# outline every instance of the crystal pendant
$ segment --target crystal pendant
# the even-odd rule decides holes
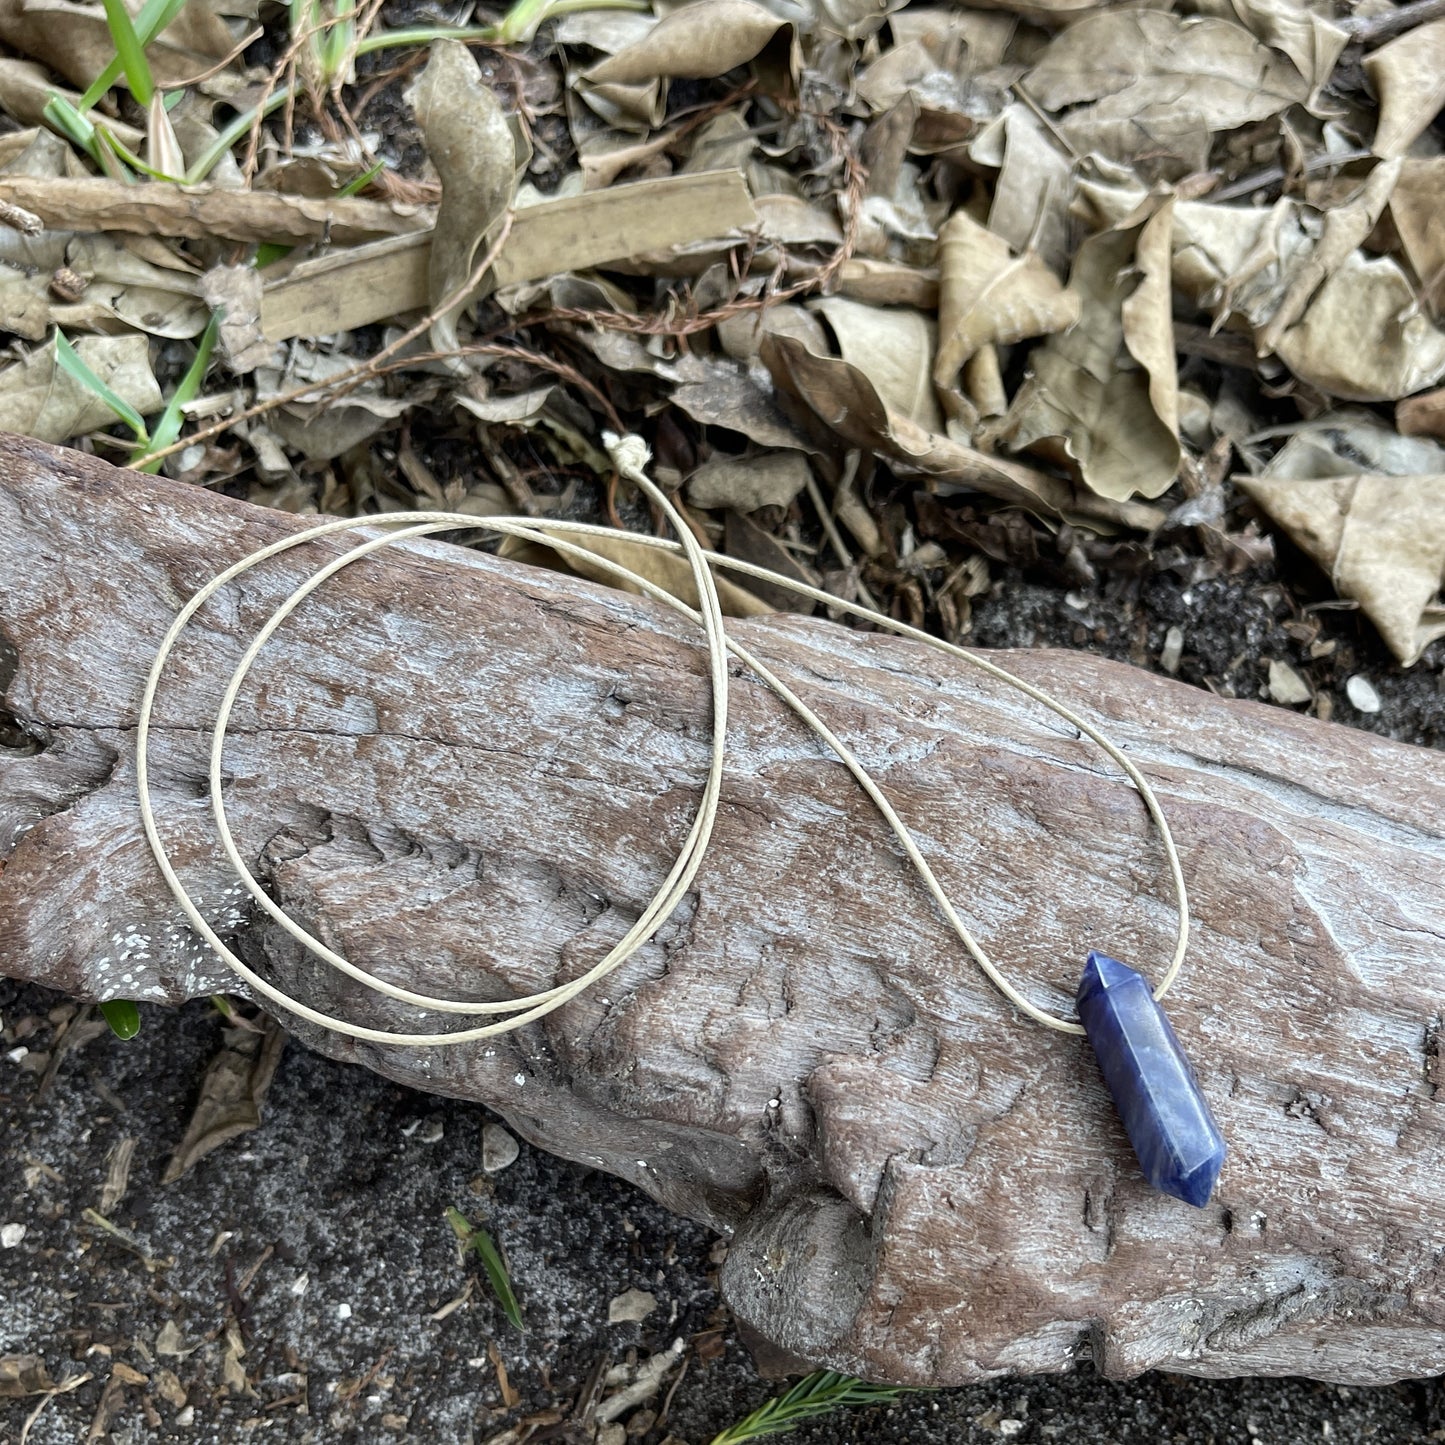
[[[1157,1189],[1200,1208],[1208,1203],[1225,1158],[1225,1143],[1175,1034],[1142,974],[1110,957],[1091,950],[1077,994],[1078,1015],[1097,1056],[1102,1073],[1148,1182]]]

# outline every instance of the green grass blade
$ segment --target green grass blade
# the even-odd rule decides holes
[[[290,254],[295,249],[292,245],[284,243],[265,242],[258,245],[253,264],[258,269],[263,269]]]
[[[61,331],[57,329],[55,342],[56,360],[60,367],[77,382],[96,396],[130,427],[138,442],[146,446],[150,440],[145,421],[132,405],[118,395],[98,377],[78,354]]]
[[[357,43],[355,53],[359,56],[390,48],[412,45],[426,45],[441,39],[452,39],[462,42],[492,43],[498,41],[501,31],[498,25],[477,27],[459,27],[437,26],[409,27],[370,33]]]
[[[142,108],[148,108],[154,91],[154,81],[143,43],[138,35],[131,17],[122,0],[103,0],[107,23],[121,65],[133,97]]]
[[[103,1002],[97,1006],[116,1037],[124,1041],[134,1038],[140,1029],[140,1016],[136,1003],[128,1000],[112,1000]]]
[[[76,107],[59,95],[51,94],[43,108],[42,117],[50,128],[84,152],[99,166],[102,162],[94,126]]]
[[[199,340],[195,357],[168,402],[148,444],[138,449],[128,464],[148,473],[157,472],[161,464],[160,460],[148,461],[148,453],[162,451],[178,439],[183,420],[183,408],[199,394],[217,339],[223,310],[218,308],[212,315]]]
[[[186,0],[147,0],[133,22],[133,27],[142,46],[149,45],[176,17],[184,7]],[[123,73],[123,63],[117,55],[86,90],[77,107],[83,112],[90,110],[118,81]]]
[[[257,117],[254,106],[231,121],[191,166],[183,183],[189,185],[201,185],[226,153],[244,136],[248,134]],[[292,93],[291,87],[281,87],[269,97],[260,109],[263,118],[271,114],[287,102]]]
[[[148,164],[116,138],[104,124],[95,127],[98,143],[109,152],[113,159],[152,179],[173,184],[185,184],[184,178],[169,175]]]
[[[741,1445],[754,1440],[793,1432],[800,1423],[846,1407],[892,1403],[909,1391],[904,1387],[874,1385],[852,1376],[833,1371],[821,1371],[806,1377],[783,1395],[775,1397],[713,1438],[709,1445]]]
[[[385,160],[379,160],[373,166],[344,185],[336,193],[339,198],[355,197],[385,169]]]
[[[493,1238],[484,1228],[473,1227],[460,1211],[449,1207],[446,1211],[446,1219],[463,1248],[475,1252],[481,1262],[506,1317],[519,1332],[525,1333],[525,1325],[518,1301],[513,1290],[505,1263]]]

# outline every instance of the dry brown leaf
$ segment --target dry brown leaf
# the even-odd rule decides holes
[[[1367,57],[1363,65],[1380,99],[1380,114],[1373,145],[1375,153],[1383,157],[1402,157],[1445,105],[1445,18],[1407,31]]]
[[[183,271],[155,265],[110,237],[77,235],[51,231],[30,238],[0,228],[0,307],[8,329],[30,341],[41,341],[55,323],[67,330],[117,332],[132,329],[172,338],[190,338],[204,329],[209,314],[197,295],[196,279]],[[52,288],[52,277],[64,270],[66,289]]]
[[[1445,634],[1445,608],[1437,600],[1445,570],[1445,473],[1413,476],[1351,475],[1319,478],[1237,477],[1235,482],[1329,574],[1339,595],[1358,601],[1396,657],[1407,667],[1417,660],[1426,644]]]
[[[237,374],[248,374],[268,359],[274,350],[274,343],[266,338],[261,330],[260,321],[263,279],[254,266],[220,266],[213,267],[200,278],[201,293],[207,305],[221,312],[218,340],[220,351],[230,369]]]
[[[1303,0],[1198,0],[1197,7],[1201,13],[1217,17],[1235,19],[1260,40],[1287,57],[1309,86],[1312,100],[1330,76],[1349,37],[1345,30]]]
[[[936,269],[912,266],[897,262],[872,258],[853,257],[846,261],[838,272],[838,290],[840,294],[877,305],[900,305],[929,310],[937,309],[939,297],[939,279]]]
[[[812,303],[810,308],[823,315],[832,329],[843,359],[865,375],[890,411],[907,418],[929,431],[941,431],[943,423],[932,381],[937,329],[934,321],[920,312],[900,307],[877,307],[836,295]]]
[[[82,6],[67,0],[0,0],[0,42],[45,65],[77,86],[86,88],[115,56],[116,49],[102,8]],[[204,5],[193,0],[146,49],[146,57],[157,83],[165,87],[190,78],[230,52],[234,42],[224,22]]]
[[[1437,319],[1445,315],[1445,226],[1441,219],[1445,214],[1445,157],[1404,160],[1399,179],[1389,199],[1390,213],[1403,249],[1432,313]]]
[[[1284,198],[1270,209],[1192,202],[1176,202],[1173,265],[1175,287],[1214,312],[1219,324],[1237,319],[1253,332],[1261,355],[1279,329],[1270,325],[1292,292],[1291,307],[1310,291],[1302,317],[1279,334],[1276,353],[1296,376],[1332,396],[1359,401],[1393,400],[1433,384],[1445,375],[1445,334],[1422,314],[1408,276],[1392,257],[1368,257],[1358,248],[1343,252],[1342,244],[1373,214],[1393,167],[1389,162],[1377,167],[1361,196],[1344,207],[1334,227],[1310,208]],[[1142,193],[1084,184],[1079,196],[1096,216],[1108,221],[1138,203]]]
[[[724,551],[727,556],[757,566],[812,587],[821,586],[820,576],[801,564],[777,538],[741,512],[728,510],[724,517]],[[746,586],[774,611],[811,614],[815,607],[814,601],[783,586],[748,576]]]
[[[0,175],[0,199],[34,212],[52,229],[296,244],[326,236],[340,245],[431,228],[433,212],[423,207],[402,207],[361,198],[336,198],[326,202],[272,192],[235,191],[208,187],[180,187],[153,181],[138,186],[103,178],[61,179]]]
[[[858,93],[874,111],[898,115],[900,125],[906,116],[905,144],[915,153],[929,155],[959,152],[980,127],[978,89],[965,58],[972,58],[960,34],[923,33],[893,46],[858,77]],[[960,16],[955,18],[985,21],[1002,17]],[[877,169],[870,159],[870,185]]]
[[[1395,416],[1397,429],[1404,436],[1429,436],[1445,438],[1445,388],[1403,399],[1397,404]]]
[[[52,1393],[56,1388],[49,1375],[43,1358],[36,1354],[17,1354],[0,1355],[0,1398],[17,1398],[29,1395]]]
[[[492,271],[499,286],[616,261],[650,246],[670,246],[744,230],[756,220],[745,182],[739,172],[716,172],[637,182],[524,207],[514,213],[513,229]],[[426,307],[431,236],[419,233],[337,251],[298,263],[288,274],[266,284],[262,300],[262,329],[272,342],[300,335],[326,335]]]
[[[1067,290],[1036,254],[1013,255],[1007,242],[975,221],[967,212],[959,211],[945,225],[939,236],[939,344],[933,378],[940,387],[952,386],[960,367],[983,348],[997,343],[1006,344],[1067,329],[1080,319],[1079,296]]]
[[[584,72],[583,78],[594,86],[606,84],[634,85],[664,78],[715,78],[757,57],[785,24],[779,17],[752,0],[695,0],[663,18],[644,36]]]
[[[647,545],[620,531],[603,535],[566,535],[563,539],[605,560],[618,563],[693,607],[698,605],[697,591],[689,564],[683,556]],[[714,578],[723,612],[731,617],[762,616],[776,610],[742,586],[726,577]],[[560,562],[562,569],[625,592],[641,594],[644,589],[620,579],[603,566],[590,566],[586,560],[568,554],[565,558],[558,555],[555,560]],[[498,555],[535,564],[548,565],[530,550],[531,544],[517,545],[514,539],[504,539]],[[541,532],[546,530],[545,520],[534,523]]]
[[[787,507],[807,484],[810,464],[802,453],[795,451],[778,451],[754,456],[742,456],[716,452],[692,473],[687,482],[687,497],[690,504],[703,510],[729,508],[748,514],[765,506]]]
[[[764,340],[761,354],[777,386],[810,410],[828,427],[852,446],[881,454],[914,471],[1037,510],[1057,513],[1069,504],[1071,491],[1067,484],[1025,465],[988,455],[943,435],[929,432],[899,414],[890,413],[865,375],[842,359],[815,355],[797,338],[769,333]]]
[[[117,417],[105,403],[56,364],[54,346],[46,346],[0,371],[0,429],[56,443],[116,424]],[[162,396],[150,366],[148,342],[144,336],[131,334],[117,337],[82,337],[75,342],[75,349],[90,368],[107,386],[144,416],[160,410]]]
[[[483,241],[501,221],[515,187],[517,157],[512,132],[494,92],[482,79],[478,63],[460,41],[434,41],[430,58],[415,90],[414,107],[430,158],[442,182],[442,194],[428,262],[428,298],[433,308],[466,282]],[[430,331],[435,349],[448,352],[457,346],[456,321],[471,298],[465,298],[436,319]]]
[[[1176,475],[1181,455],[1177,433],[1177,387],[1170,292],[1170,241],[1174,206],[1171,200],[1141,223],[1135,217],[1087,239],[1079,249],[1069,284],[1081,300],[1081,320],[1068,332],[1050,337],[1030,354],[1031,374],[1015,398],[1000,433],[1014,449],[1036,449],[1073,466],[1091,491],[1119,503],[1140,494],[1151,499],[1166,490]]]
[[[1010,43],[1019,27],[1015,14],[989,14],[970,9],[918,5],[893,10],[888,16],[888,26],[898,47],[921,41],[942,67],[959,77],[968,78],[1005,63]]]
[[[1310,254],[1293,267],[1284,293],[1275,312],[1256,335],[1261,353],[1278,351],[1281,337],[1303,314],[1323,283],[1343,265],[1376,226],[1399,176],[1402,162],[1394,160],[1377,165],[1353,200],[1325,212],[1322,235]]]
[[[746,362],[758,357],[764,334],[769,331],[796,336],[817,354],[827,354],[829,347],[826,329],[812,310],[797,302],[779,302],[760,309],[741,312],[723,319],[717,326],[718,339],[724,351],[735,360]]]
[[[202,1158],[228,1140],[259,1127],[262,1108],[288,1037],[277,1021],[266,1017],[259,1033],[249,1029],[224,1027],[222,1049],[212,1060],[201,1083],[200,1094],[187,1127],[162,1176],[162,1183],[173,1183]]]
[[[1218,18],[1183,18],[1161,11],[1118,8],[1083,17],[1053,40],[1025,81],[1026,93],[1050,112],[1082,106],[1062,119],[1060,128],[1080,150],[1100,149],[1117,160],[1154,159],[1173,153],[1193,167],[1207,151],[1207,133],[1240,127],[1276,114],[1308,97],[1310,87],[1292,64],[1272,52],[1241,26]]]
[[[80,98],[80,93],[57,85],[44,68],[29,61],[0,56],[0,107],[9,117],[26,126],[42,126],[46,124],[43,112],[51,96],[58,96],[75,108]],[[114,136],[131,149],[139,148],[143,139],[143,132],[121,120],[99,116],[93,110],[86,114],[90,120],[102,120]]]
[[[1421,314],[1413,288],[1399,265],[1389,258],[1368,259],[1358,250],[1333,274],[1316,295],[1301,321],[1282,335],[1277,355],[1295,375],[1335,397],[1366,402],[1395,400],[1437,383],[1445,374],[1445,333]]]
[[[806,451],[814,449],[789,420],[770,393],[742,368],[733,363],[698,358],[703,378],[680,386],[673,393],[672,402],[698,422],[734,431],[763,447],[780,447]]]
[[[1010,104],[980,132],[968,149],[974,163],[998,170],[987,228],[1005,239],[1016,253],[1034,249],[1054,272],[1067,271],[1071,256],[1069,212],[1074,190],[1074,161],[1058,138],[1047,129],[1038,116],[1023,103]]]
[[[40,342],[50,330],[53,299],[50,293],[48,275],[23,271],[7,265],[0,267],[0,317],[4,317],[4,329],[28,341]]]

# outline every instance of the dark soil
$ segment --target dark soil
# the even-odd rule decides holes
[[[678,1335],[710,1340],[675,1392],[666,1426],[638,1437],[655,1443],[669,1430],[698,1445],[773,1393],[728,1331],[716,1335],[715,1239],[622,1183],[523,1146],[516,1164],[489,1178],[480,1169],[484,1109],[399,1088],[359,1068],[333,1063],[291,1043],[270,1095],[264,1127],[213,1153],[177,1184],[162,1186],[161,1173],[184,1128],[200,1076],[220,1037],[220,1016],[200,1002],[173,1013],[145,1007],[140,1036],[125,1044],[106,1034],[67,1056],[43,1099],[27,1060],[45,1051],[57,1018],[76,1007],[43,990],[0,983],[6,1051],[32,1054],[0,1061],[0,1223],[26,1225],[23,1241],[0,1254],[0,1352],[40,1353],[56,1382],[84,1371],[94,1378],[50,1402],[29,1434],[34,1445],[102,1438],[116,1442],[373,1441],[482,1442],[522,1416],[566,1411],[595,1363],[663,1349]],[[1438,1382],[1350,1390],[1298,1380],[1201,1381],[1162,1373],[1115,1384],[1086,1371],[907,1397],[896,1406],[829,1416],[797,1432],[798,1445],[850,1442],[1172,1442],[1176,1445],[1445,1440],[1445,1388]],[[524,1336],[509,1327],[474,1264],[462,1263],[443,1213],[452,1204],[486,1225],[506,1250],[528,1328]],[[137,1138],[128,1191],[110,1217],[167,1266],[155,1269],[81,1217],[99,1204],[109,1151],[126,1136]],[[643,1324],[606,1324],[608,1300],[632,1287],[653,1293],[659,1305]],[[114,1390],[100,1435],[88,1435],[117,1362],[150,1379]],[[222,1376],[228,1326],[244,1347],[245,1389],[229,1389]],[[13,1443],[36,1400],[0,1401],[0,1440]],[[489,1346],[494,1346],[521,1401],[506,1412]],[[178,1330],[184,1357],[158,1353],[158,1335],[172,1320]],[[471,1299],[439,1322],[431,1317],[472,1283]],[[162,1394],[162,1370],[172,1371],[186,1400]]]

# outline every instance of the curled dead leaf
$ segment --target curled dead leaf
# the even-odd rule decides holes
[[[989,455],[940,434],[930,432],[900,414],[890,412],[865,374],[842,359],[816,355],[795,337],[768,333],[760,353],[777,386],[815,414],[820,421],[853,447],[878,453],[911,470],[1037,510],[1056,514],[1068,505],[1072,493],[1065,482],[1024,465]]]
[[[698,607],[697,591],[688,562],[680,555],[650,546],[619,530],[605,535],[566,535],[565,540],[604,560],[616,562],[693,607]],[[504,538],[497,555],[536,565],[547,566],[587,578],[622,591],[641,594],[642,588],[620,579],[604,566],[590,566],[585,559],[572,555],[555,555],[533,543]],[[714,578],[723,612],[731,617],[762,616],[776,610],[727,576]],[[546,531],[546,521],[537,521],[537,529]]]
[[[961,210],[944,225],[939,238],[939,344],[933,378],[939,386],[951,386],[960,367],[985,346],[1014,342],[1067,329],[1078,320],[1082,310],[1077,294],[1069,292],[1036,254],[1013,255],[1007,241],[980,224]]]
[[[866,376],[883,402],[892,411],[933,432],[942,430],[942,418],[933,389],[933,366],[937,333],[936,322],[922,313],[905,307],[879,307],[836,295],[814,302],[810,308],[825,318],[833,332],[843,359]]]
[[[1235,478],[1238,485],[1329,574],[1339,595],[1358,601],[1396,657],[1407,667],[1417,661],[1425,645],[1445,634],[1445,607],[1437,600],[1445,573],[1445,473],[1410,476],[1357,475],[1308,478],[1259,476]]]
[[[259,1033],[249,1029],[228,1027],[223,1031],[224,1045],[208,1066],[191,1119],[162,1176],[162,1183],[173,1183],[202,1158],[227,1141],[260,1126],[262,1108],[288,1037],[280,1025],[267,1017]]]
[[[1119,503],[1140,494],[1151,499],[1166,490],[1177,473],[1181,456],[1177,426],[1177,389],[1171,301],[1171,243],[1174,203],[1171,199],[1143,221],[1134,216],[1087,239],[1079,249],[1069,284],[1082,303],[1080,321],[1069,332],[1051,336],[1030,354],[1031,372],[1001,425],[1000,436],[1015,450],[1036,449],[1074,467],[1087,488]]]
[[[765,506],[787,507],[807,484],[809,465],[806,457],[799,451],[777,451],[754,456],[737,456],[717,451],[688,478],[687,495],[691,505],[704,509],[730,508],[742,513],[749,513]]]
[[[1389,209],[1405,255],[1433,315],[1438,319],[1445,315],[1445,228],[1440,219],[1445,212],[1445,156],[1403,161],[1397,182],[1389,198]]]
[[[430,158],[442,181],[442,196],[428,262],[428,292],[433,307],[467,281],[480,245],[500,222],[514,190],[517,158],[513,135],[500,104],[483,79],[477,62],[460,41],[434,41],[431,56],[415,90],[414,107]],[[438,318],[430,330],[434,347],[443,351],[456,348],[456,322],[469,297]]]
[[[1402,156],[1445,105],[1445,18],[1409,30],[1368,56],[1363,65],[1380,99],[1380,114],[1373,145],[1376,154],[1386,158]]]
[[[1077,106],[1059,122],[1061,132],[1082,154],[1094,150],[1119,161],[1134,162],[1146,155],[1155,170],[1166,157],[1176,157],[1175,174],[1201,168],[1207,156],[1209,134],[1261,121],[1307,99],[1311,87],[1294,66],[1232,21],[1212,17],[1187,18],[1156,10],[1115,7],[1082,18],[1054,39],[1025,81],[1026,92],[1050,112]]]
[[[1349,37],[1345,30],[1303,0],[1199,0],[1197,7],[1202,14],[1235,19],[1261,41],[1288,58],[1309,86],[1312,99],[1329,78]]]
[[[663,77],[699,79],[717,77],[757,57],[785,24],[780,17],[752,0],[695,0],[665,16],[642,37],[585,71],[583,78],[594,86],[605,84],[636,85]]]
[[[1393,400],[1434,384],[1445,374],[1445,333],[1422,313],[1409,277],[1393,257],[1369,256],[1351,243],[1382,205],[1396,163],[1381,164],[1333,226],[1312,208],[1285,198],[1269,209],[1196,202],[1175,202],[1173,269],[1175,287],[1215,313],[1216,323],[1241,325],[1253,332],[1258,353],[1267,354],[1273,341],[1277,355],[1297,377],[1331,396],[1360,401]],[[1139,191],[1083,184],[1079,199],[1097,216],[1110,220],[1140,202]],[[1278,315],[1300,315],[1283,326],[1274,324]]]

